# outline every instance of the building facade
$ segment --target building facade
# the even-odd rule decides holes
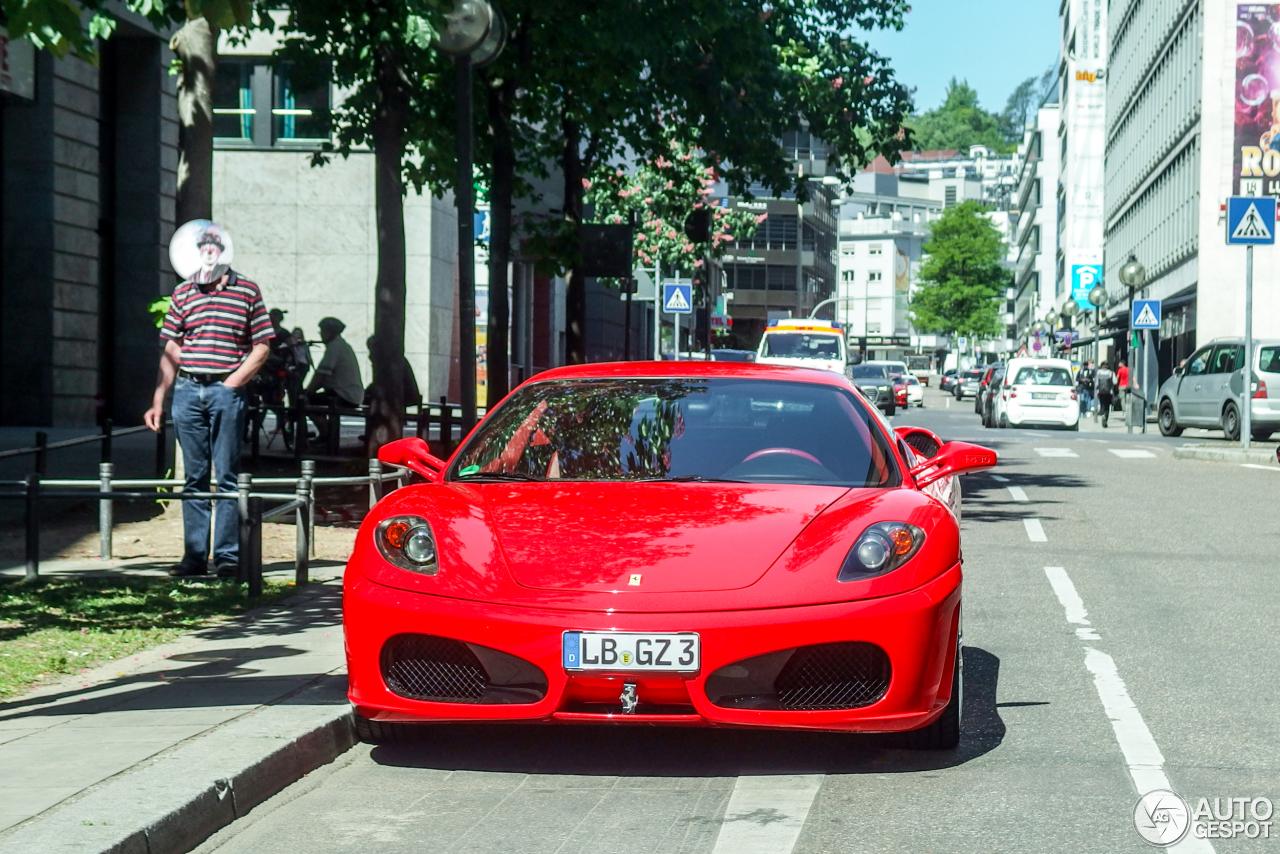
[[[1011,252],[1014,258],[1014,300],[1007,322],[1012,327],[1011,338],[1025,343],[1029,341],[1030,327],[1056,305],[1061,287],[1057,274],[1059,263],[1058,243],[1059,161],[1060,153],[1059,136],[1060,110],[1056,104],[1039,108],[1033,122],[1028,124],[1020,150],[1022,161],[1014,205],[1017,217]]]

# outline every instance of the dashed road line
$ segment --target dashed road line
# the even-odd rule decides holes
[[[1042,448],[1038,447],[1034,449],[1036,453],[1042,457],[1051,458],[1071,458],[1078,457],[1078,453],[1068,448],[1048,447]]]
[[[774,776],[745,776],[737,778],[712,854],[791,854],[823,781],[823,775],[778,775]]]
[[[1037,518],[1026,518],[1023,521],[1028,537],[1031,542],[1047,542],[1047,537],[1040,520]]]
[[[1155,790],[1174,790],[1163,769],[1165,759],[1132,699],[1112,657],[1094,647],[1085,645],[1085,666],[1093,676],[1095,686],[1139,796]],[[1068,622],[1078,627],[1075,634],[1083,640],[1101,640],[1088,621],[1084,603],[1063,567],[1045,567],[1045,573],[1064,610]],[[1166,849],[1181,854],[1215,854],[1210,841],[1188,834],[1181,842]]]
[[[995,474],[990,475],[994,480],[998,482],[1005,483],[1009,482],[1009,478],[1001,475]]]
[[[1280,467],[1258,464],[1246,463],[1241,465],[1241,467],[1271,471],[1280,471]]]
[[[1029,500],[1028,496],[1022,488],[1017,486],[1009,486],[1007,488],[1014,502],[1028,502]]]
[[[1150,451],[1141,449],[1128,449],[1108,448],[1109,452],[1120,458],[1125,459],[1154,458],[1157,456]]]

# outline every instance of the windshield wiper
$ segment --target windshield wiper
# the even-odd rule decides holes
[[[655,478],[645,479],[646,482],[691,482],[714,483],[751,483],[748,481],[707,477],[699,475],[684,475],[675,477],[663,478]]]
[[[501,481],[535,482],[545,482],[546,479],[527,474],[515,472],[476,472],[468,474],[455,476],[454,480],[482,481],[484,480]]]

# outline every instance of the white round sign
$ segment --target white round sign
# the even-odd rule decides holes
[[[176,230],[171,240],[169,250],[170,260],[174,270],[184,280],[206,285],[220,279],[233,262],[234,252],[231,237],[228,231],[213,221],[198,219],[186,223]]]

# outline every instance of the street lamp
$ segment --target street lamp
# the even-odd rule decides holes
[[[446,25],[434,40],[434,47],[454,59],[457,149],[456,194],[458,249],[460,371],[463,436],[469,433],[476,421],[476,345],[475,312],[473,158],[472,147],[472,68],[495,60],[505,44],[506,30],[501,14],[486,0],[454,0],[453,8],[445,17]]]
[[[1135,369],[1133,338],[1133,304],[1135,291],[1143,286],[1146,280],[1146,271],[1142,264],[1131,254],[1128,259],[1121,267],[1118,274],[1121,281],[1128,289],[1129,295],[1128,309],[1129,313],[1129,348],[1128,357],[1130,380],[1131,387],[1134,382],[1133,376]],[[1132,433],[1134,416],[1131,411],[1132,407],[1126,406],[1128,432]],[[1146,405],[1144,396],[1142,424],[1145,433],[1146,419]]]

